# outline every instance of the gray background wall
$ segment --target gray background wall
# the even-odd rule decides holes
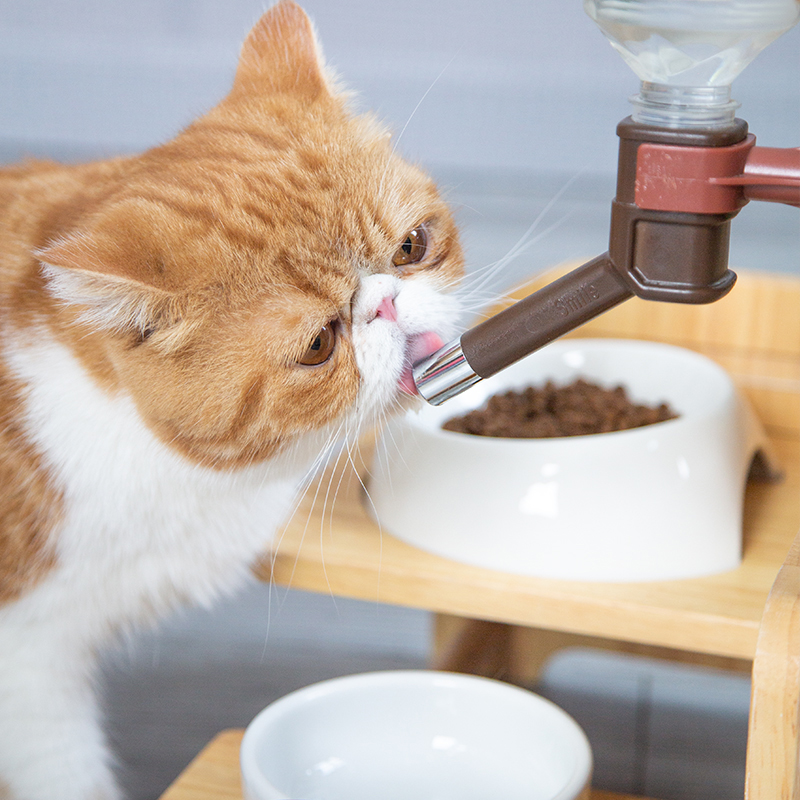
[[[316,23],[329,61],[361,96],[363,105],[374,109],[397,130],[403,129],[402,150],[432,167],[506,171],[613,172],[615,161],[614,124],[629,111],[627,100],[638,82],[583,11],[580,0],[496,0],[492,3],[450,0],[306,0],[305,6]],[[14,148],[82,154],[138,150],[162,141],[227,92],[243,36],[267,4],[257,0],[132,0],[123,4],[106,0],[2,0],[0,8],[0,144],[10,153]],[[744,115],[763,142],[778,146],[797,144],[800,127],[800,29],[796,28],[762,53],[733,85]]]

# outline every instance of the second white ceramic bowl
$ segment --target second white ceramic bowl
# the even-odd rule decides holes
[[[612,581],[649,581],[699,576],[732,569],[740,563],[743,497],[749,466],[756,451],[764,445],[763,431],[726,372],[709,359],[686,349],[646,341],[570,339],[553,343],[438,408],[427,406],[391,422],[377,447],[366,506],[388,532],[420,548],[462,562],[513,573],[561,579]],[[631,430],[595,435],[533,440],[482,437],[441,430],[444,420],[480,406],[494,393],[552,381],[563,385],[580,377],[611,388],[622,383],[632,400],[651,405],[667,401],[680,416],[676,419]]]
[[[496,681],[472,676],[430,671],[389,671],[348,676],[312,685],[282,698],[266,708],[248,725],[241,748],[242,783],[246,800],[477,800],[588,800],[592,763],[591,748],[582,730],[566,712],[536,694]]]

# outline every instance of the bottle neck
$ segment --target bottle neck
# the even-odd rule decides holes
[[[637,123],[659,127],[674,128],[721,128],[732,124],[739,104],[730,98],[730,86],[690,87],[674,86],[642,81],[639,94],[630,99],[634,107],[633,118]]]

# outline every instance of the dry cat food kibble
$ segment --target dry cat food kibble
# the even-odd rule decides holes
[[[550,438],[603,433],[639,427],[676,418],[677,414],[665,402],[655,407],[637,404],[630,400],[623,386],[608,390],[581,378],[565,386],[558,386],[549,380],[543,388],[529,387],[520,391],[510,391],[492,396],[484,407],[446,421],[442,427],[446,430],[482,436],[510,438]]]

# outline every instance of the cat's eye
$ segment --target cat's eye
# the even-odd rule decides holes
[[[428,234],[424,226],[420,225],[410,231],[400,246],[396,251],[393,257],[392,262],[395,266],[400,267],[421,262],[426,257],[428,249]]]
[[[297,362],[306,366],[317,366],[326,362],[331,356],[335,348],[336,342],[336,338],[335,327],[333,323],[329,323],[322,328],[316,335],[303,355]]]

